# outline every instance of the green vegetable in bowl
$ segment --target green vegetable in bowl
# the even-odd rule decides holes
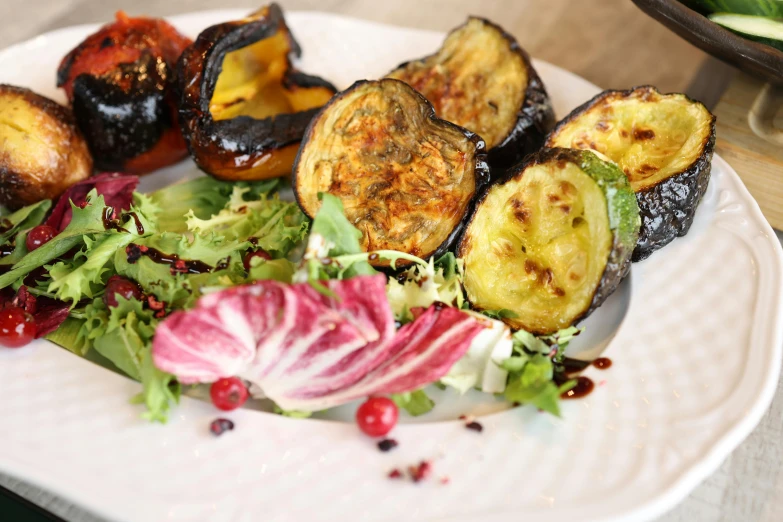
[[[756,16],[739,14],[723,13],[717,13],[709,16],[709,19],[715,23],[724,27],[741,36],[773,47],[779,50],[783,51],[783,22],[762,16]]]
[[[751,15],[755,15],[774,18],[777,17],[783,17],[783,1],[779,0],[682,0],[684,4],[697,11],[708,14],[713,13],[731,13]]]

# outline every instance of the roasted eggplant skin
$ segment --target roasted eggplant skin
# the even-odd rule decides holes
[[[560,167],[568,163],[573,163],[590,175],[602,189],[606,200],[609,224],[612,230],[612,240],[602,274],[588,305],[581,312],[574,316],[570,324],[576,324],[594,312],[617,288],[630,271],[632,251],[637,243],[640,224],[639,209],[631,188],[615,165],[591,151],[557,148],[549,148],[530,155],[522,162],[509,169],[485,191],[477,201],[471,214],[466,221],[465,227],[457,245],[457,254],[465,263],[465,285],[467,296],[472,308],[479,311],[485,309],[479,302],[480,298],[472,294],[470,286],[470,272],[474,267],[469,266],[468,260],[476,237],[488,238],[490,234],[482,231],[475,233],[471,230],[482,207],[495,191],[502,190],[503,185],[520,180],[529,168],[554,163]],[[549,329],[530,323],[519,317],[507,317],[502,320],[515,329],[524,329],[532,333],[545,335],[570,325],[565,323]],[[530,220],[529,210],[521,206],[510,208],[515,220]],[[547,284],[553,282],[553,275],[550,271],[543,279]],[[557,199],[550,195],[548,201],[560,206]],[[528,266],[526,261],[524,272],[539,270]],[[492,226],[501,227],[502,223],[493,221]],[[507,307],[513,311],[513,306],[509,303]]]
[[[677,96],[683,101],[701,109],[701,113],[706,119],[707,127],[700,141],[695,158],[677,173],[654,185],[635,189],[642,222],[639,241],[631,259],[635,262],[643,260],[678,237],[685,236],[689,230],[700,202],[709,182],[716,135],[715,126],[715,117],[699,102],[681,94],[661,94],[654,86],[644,85],[625,90],[608,90],[600,93],[575,109],[558,123],[547,138],[545,146],[566,146],[559,137],[577,118],[602,104],[611,104],[613,99],[624,99],[635,97],[654,101],[667,96]],[[591,148],[612,156],[601,143],[581,142],[571,145],[580,148]],[[642,141],[650,139],[650,129],[631,129],[630,134]],[[626,170],[626,174],[632,177],[633,173]]]
[[[92,175],[92,159],[86,142],[79,130],[69,109],[28,89],[9,85],[0,84],[0,204],[14,209],[46,199],[54,199],[71,185]]]
[[[555,124],[554,112],[543,82],[533,67],[529,56],[519,45],[515,38],[498,25],[486,19],[478,17],[469,17],[467,22],[451,31],[444,42],[444,47],[450,39],[457,38],[472,26],[494,32],[505,41],[511,54],[520,60],[527,77],[524,95],[521,105],[516,109],[515,121],[503,138],[495,143],[487,141],[488,161],[493,170],[493,176],[497,177],[505,170],[523,159],[527,154],[537,151],[541,146],[547,134]],[[416,74],[427,69],[427,61],[436,59],[443,48],[433,54],[423,58],[402,63],[386,76],[409,82],[415,88],[424,94],[438,109],[440,100],[435,98],[453,98],[453,103],[465,94],[458,89],[452,89],[450,83],[439,93],[432,93],[435,83],[444,80],[436,74]],[[438,114],[440,116],[481,135],[480,129],[474,128],[457,115]],[[488,105],[497,111],[497,106],[488,100]],[[485,77],[481,77],[481,82],[487,81]],[[482,60],[479,55],[475,60]]]
[[[477,134],[437,117],[431,104],[420,94],[402,81],[391,79],[373,81],[360,80],[334,97],[311,122],[306,131],[293,169],[292,182],[296,199],[305,214],[312,218],[320,207],[318,192],[328,192],[343,199],[347,217],[362,233],[361,245],[366,251],[389,249],[402,251],[422,258],[439,257],[451,249],[461,233],[465,216],[469,215],[478,196],[490,181],[484,142]],[[345,149],[326,161],[336,174],[325,181],[318,173],[321,141],[334,136],[346,136],[356,142],[344,144]],[[331,113],[343,104],[360,103],[366,91],[371,101],[376,92],[389,93],[388,102],[396,111],[378,107],[375,115],[368,104],[361,107],[362,115],[354,120],[353,114]],[[427,224],[445,224],[449,231],[432,242],[421,230],[431,231]],[[453,170],[446,157],[460,158],[455,161],[466,177],[454,183]],[[389,134],[422,131],[420,140]],[[376,267],[390,267],[389,260],[379,258],[369,260]],[[409,261],[399,260],[395,268],[411,265]],[[372,121],[375,116],[388,117],[389,121]],[[343,129],[325,128],[330,123]]]
[[[206,29],[182,55],[178,64],[180,108],[179,116],[183,132],[190,154],[200,169],[217,178],[227,180],[258,180],[288,175],[307,125],[318,110],[337,90],[332,84],[320,78],[295,71],[288,60],[281,87],[290,93],[309,90],[322,100],[316,107],[296,112],[277,114],[261,119],[243,115],[221,120],[212,116],[211,105],[226,54],[280,34],[285,35],[288,45],[285,58],[301,55],[301,49],[288,28],[278,5],[273,3],[242,20],[220,24]]]
[[[488,161],[493,168],[501,172],[519,162],[527,155],[537,151],[541,148],[548,133],[556,123],[554,112],[549,98],[542,81],[532,66],[528,56],[520,47],[520,52],[524,58],[528,68],[528,85],[526,90],[524,103],[517,116],[517,121],[511,132],[504,141],[490,150],[488,156]]]
[[[64,57],[58,70],[57,84],[64,89],[73,109],[78,125],[87,139],[98,169],[144,174],[179,161],[188,154],[177,120],[176,98],[173,92],[175,67],[181,51],[192,42],[177,32],[175,28],[162,20],[147,18],[131,18],[119,11],[116,21],[103,27],[86,39]]]

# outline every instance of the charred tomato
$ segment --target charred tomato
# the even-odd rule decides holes
[[[119,11],[114,22],[106,25],[88,37],[63,58],[57,73],[57,85],[63,88],[73,108],[77,123],[86,138],[98,169],[143,174],[179,161],[188,153],[177,120],[174,73],[177,59],[191,41],[164,20],[142,17],[132,18]]]

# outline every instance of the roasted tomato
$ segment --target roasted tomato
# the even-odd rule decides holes
[[[597,150],[617,163],[626,174],[637,196],[642,218],[642,226],[639,241],[633,256],[634,261],[642,260],[677,237],[684,236],[692,224],[696,210],[709,181],[715,138],[715,118],[704,105],[681,94],[661,94],[654,87],[644,86],[625,91],[604,91],[575,110],[560,122],[547,139],[547,146]]]
[[[49,99],[39,95],[27,89],[8,85],[0,85],[0,203],[11,208],[16,208],[45,199],[54,199],[71,185],[88,177],[92,172],[92,160],[86,143],[77,126],[70,110]]]
[[[528,158],[524,164],[509,170],[505,179],[492,186],[478,203],[459,245],[458,254],[464,261],[464,284],[468,298],[474,308],[481,310],[510,309],[515,315],[502,319],[511,326],[538,334],[548,334],[569,326],[590,314],[613,292],[629,271],[631,254],[637,242],[640,219],[636,199],[627,179],[616,165],[593,152],[564,149],[546,149]]]
[[[98,169],[141,174],[175,163],[186,156],[187,150],[177,120],[174,69],[181,52],[192,42],[164,20],[149,18],[131,18],[118,11],[115,22],[104,26],[81,43],[64,57],[58,70],[58,86],[64,89],[73,109],[78,125],[86,137]]]
[[[294,169],[294,189],[298,202],[306,214],[313,218],[320,206],[318,193],[327,192],[341,199],[348,219],[362,232],[362,246],[367,251],[389,249],[401,251],[425,258],[445,252],[457,236],[475,197],[488,178],[483,141],[473,133],[437,117],[431,104],[404,82],[391,79],[377,81],[360,81],[333,98],[313,120],[306,133]],[[378,259],[370,262],[378,266],[387,266],[389,261]]]
[[[220,179],[233,180],[259,180],[289,175],[305,128],[318,109],[330,99],[337,90],[325,80],[296,71],[291,65],[289,56],[299,56],[301,51],[285,22],[281,9],[274,3],[243,19],[212,26],[201,33],[193,45],[184,52],[179,62],[180,92],[180,122],[192,157],[202,170]]]
[[[495,24],[482,18],[470,17],[467,22],[450,33],[439,50],[431,56],[402,64],[387,76],[407,82],[426,97],[434,106],[438,116],[478,134],[486,141],[490,166],[501,171],[516,163],[529,153],[538,149],[555,122],[552,107],[544,86],[525,53],[513,37]]]

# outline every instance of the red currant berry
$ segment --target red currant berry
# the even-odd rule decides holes
[[[22,309],[15,306],[10,306],[0,310],[0,345],[10,348],[19,348],[29,343],[35,338],[36,330],[36,326],[33,317]]]
[[[364,402],[358,409],[356,415],[356,421],[361,431],[370,436],[375,437],[383,436],[390,432],[397,422],[398,416],[398,409],[394,402],[387,398],[379,397],[373,397]]]
[[[220,379],[212,384],[210,390],[211,399],[214,405],[219,409],[226,411],[233,410],[243,405],[246,401],[248,397],[248,391],[242,380],[236,377]]]
[[[251,261],[254,258],[259,258],[267,261],[272,259],[270,254],[263,250],[257,250],[247,254],[243,259],[243,263],[246,270],[248,271],[252,268]]]
[[[134,282],[128,279],[118,275],[112,275],[107,282],[106,289],[103,298],[105,304],[109,307],[115,307],[118,305],[117,294],[128,300],[133,299],[141,300],[143,296],[140,287]]]
[[[26,238],[26,244],[28,251],[33,251],[47,243],[57,235],[58,235],[58,231],[53,227],[46,225],[39,225],[29,231]]]

